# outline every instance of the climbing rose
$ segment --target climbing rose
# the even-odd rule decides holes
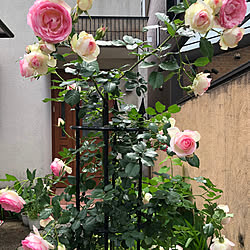
[[[172,127],[167,129],[168,133],[170,136],[171,137],[170,144],[171,151],[175,152],[178,157],[183,157],[188,156],[193,154],[196,149],[196,141],[197,143],[200,139],[200,134],[196,131],[194,131],[186,130],[182,132],[176,127]]]
[[[210,250],[232,250],[232,247],[236,246],[235,245],[235,244],[227,239],[227,238],[224,237],[220,239],[219,238],[215,238],[211,241],[213,241],[213,243],[210,247]]]
[[[186,10],[185,17],[185,24],[190,26],[190,28],[202,34],[204,34],[209,30],[212,28],[213,22],[213,10],[201,0],[198,0],[197,2],[193,4]]]
[[[210,85],[212,78],[209,78],[209,73],[205,73],[201,72],[202,73],[197,74],[195,78],[191,87],[196,97],[198,95],[200,96],[204,94],[210,86]]]
[[[23,241],[22,239],[22,246],[24,250],[43,250],[54,249],[54,246],[52,245],[41,237],[36,227],[34,225],[33,228],[34,233],[30,233]]]
[[[223,28],[230,29],[238,25],[243,21],[246,14],[247,9],[246,0],[223,0],[222,5],[220,9],[219,16],[219,23]]]
[[[61,160],[57,158],[56,157],[52,163],[51,163],[50,167],[52,171],[55,176],[59,176],[64,172],[62,171],[66,171],[69,175],[70,174],[72,173],[72,169],[71,167],[67,167],[62,160]]]
[[[91,9],[93,1],[94,0],[77,0],[77,4],[79,8],[83,11],[87,11],[87,10]]]
[[[2,189],[1,191],[0,189],[0,204],[4,210],[9,211],[11,211],[17,213],[21,212],[21,208],[22,209],[24,204],[26,204],[26,203],[21,196],[20,196],[14,191],[6,189]]]
[[[243,28],[235,27],[231,29],[225,29],[220,39],[220,45],[222,50],[227,50],[228,48],[232,48],[237,47],[238,43],[242,38],[244,34],[244,30]]]
[[[80,56],[84,61],[89,62],[95,61],[100,52],[100,50],[94,39],[92,35],[87,33],[84,31],[80,33],[78,39],[76,33],[72,38],[71,42],[72,50]]]
[[[19,61],[20,71],[21,75],[24,77],[29,78],[27,77],[32,77],[34,74],[35,70],[29,66],[29,65],[27,61],[28,60],[23,59]]]
[[[60,0],[36,0],[33,6],[29,10],[27,17],[27,21],[30,26],[33,30],[36,36],[41,37],[43,41],[54,44],[59,43],[67,39],[72,30],[72,20],[70,14],[71,9],[64,1]]]

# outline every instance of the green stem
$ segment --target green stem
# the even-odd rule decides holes
[[[222,33],[214,29],[210,29],[213,31],[219,34],[220,35],[222,35]]]
[[[184,0],[185,4],[189,7],[190,6],[188,1],[186,0]]]
[[[66,131],[64,127],[61,127],[64,133],[70,138],[74,140],[76,140],[76,139],[69,135]]]
[[[144,56],[144,57],[140,59],[130,67],[127,71],[131,71],[139,64],[147,58],[158,51],[166,42],[172,38],[172,36],[168,36],[160,45],[149,54]],[[121,79],[125,76],[123,75],[125,74],[121,75],[119,79]]]
[[[59,75],[57,71],[55,71],[55,73],[60,79],[61,80],[64,82],[65,80]]]
[[[52,229],[56,226],[56,222],[54,222],[51,227],[47,234],[41,238],[45,239],[47,236],[48,236]]]
[[[92,80],[97,91],[100,96],[103,100],[105,100],[104,96],[102,94],[99,89],[97,85],[97,83],[94,78],[91,78],[91,80]]]

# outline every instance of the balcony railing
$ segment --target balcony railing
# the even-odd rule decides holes
[[[92,16],[91,18],[83,16],[80,16],[76,25],[75,23],[75,28],[77,32],[85,31],[94,35],[96,31],[99,27],[104,26],[108,28],[105,36],[103,39],[104,41],[121,40],[124,35],[129,35],[140,39],[144,41],[148,38],[146,32],[142,32],[143,29],[147,24],[148,17],[124,17],[96,16]]]

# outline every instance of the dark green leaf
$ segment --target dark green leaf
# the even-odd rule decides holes
[[[174,71],[175,70],[179,69],[179,66],[176,60],[173,58],[173,59],[169,61],[163,62],[160,64],[159,65],[160,68],[164,70]]]
[[[74,106],[75,104],[79,103],[80,99],[80,95],[78,91],[76,90],[71,90],[67,92],[64,99],[66,103],[70,105],[70,106]]]
[[[126,77],[130,79],[136,79],[137,78],[137,74],[135,72],[131,71],[126,71],[125,74]]]
[[[108,83],[104,85],[104,88],[106,92],[111,93],[116,89],[116,84],[113,82],[108,82]]]
[[[203,227],[204,234],[208,235],[206,236],[208,237],[212,236],[214,232],[214,227],[212,223],[208,223],[210,224],[205,224]]]
[[[140,170],[140,168],[139,164],[131,163],[127,164],[127,165],[125,169],[125,173],[130,177],[134,177],[138,175]]]
[[[92,189],[96,186],[96,182],[94,180],[90,179],[88,180],[87,180],[85,184],[87,188],[88,189]]]
[[[80,227],[81,223],[79,220],[75,220],[71,227],[72,230],[75,231]]]
[[[212,43],[205,38],[203,36],[200,40],[200,47],[201,53],[202,53],[204,57],[208,57],[211,63],[212,60],[212,58],[214,51],[214,49]]]
[[[156,63],[154,62],[143,62],[138,66],[141,68],[148,68],[156,66]]]
[[[150,85],[154,88],[152,89],[158,88],[162,86],[164,82],[163,75],[161,72],[152,72],[149,77],[149,81],[148,79]]]
[[[154,123],[150,123],[148,127],[149,129],[156,133],[158,132],[158,126]]]
[[[59,217],[58,222],[60,224],[65,224],[69,222],[71,218],[71,214],[70,211],[64,211],[66,212],[62,212],[64,213]]]
[[[135,240],[132,238],[127,238],[125,241],[126,245],[130,248],[132,248],[134,245]]]
[[[173,37],[175,35],[176,31],[174,25],[173,25],[169,23],[165,23],[167,24],[167,29],[169,34]]]
[[[186,157],[187,162],[192,166],[195,167],[199,168],[200,162],[198,157],[197,157],[194,153],[192,157]]]
[[[52,213],[52,209],[48,208],[50,209],[46,209],[41,212],[40,213],[39,218],[42,219],[47,219]]]
[[[29,181],[33,182],[33,176],[30,170],[28,169],[27,168],[26,173],[27,177]]]
[[[176,73],[175,72],[172,72],[168,73],[168,75],[164,78],[164,82],[165,82],[171,79]]]
[[[177,14],[185,12],[185,8],[182,2],[181,4],[174,6],[173,6],[167,11],[169,12],[173,12]]]

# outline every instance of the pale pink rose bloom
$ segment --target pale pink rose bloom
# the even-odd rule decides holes
[[[95,40],[92,35],[87,33],[83,31],[83,32],[80,33],[78,39],[76,33],[72,38],[71,42],[72,50],[80,56],[84,61],[89,62],[95,61],[100,52],[99,46],[97,45]]]
[[[66,166],[63,161],[57,158],[56,157],[52,163],[51,163],[50,167],[52,171],[55,176],[60,176],[63,172],[64,171],[68,173],[69,174],[73,173],[72,172],[72,168]]]
[[[27,77],[32,77],[34,75],[35,71],[32,67],[29,66],[28,62],[24,59],[23,59],[19,61],[20,71],[21,75],[24,77],[29,78]]]
[[[46,54],[50,54],[55,51],[56,51],[55,45],[50,43],[45,42],[47,41],[42,41],[42,39],[39,43],[39,47],[42,52]]]
[[[210,86],[212,79],[212,78],[207,77],[211,74],[207,73],[204,73],[202,72],[198,74],[197,74],[194,80],[192,85],[192,89],[196,97],[198,95],[200,96],[204,94]]]
[[[17,213],[21,212],[21,208],[22,209],[24,204],[26,204],[26,203],[21,196],[20,196],[14,191],[6,189],[2,189],[1,191],[0,189],[0,204],[4,210],[9,211],[11,211]]]
[[[66,249],[65,245],[64,245],[59,242],[58,246],[58,250],[66,250]]]
[[[24,56],[24,60],[26,60],[28,64],[28,66],[34,70],[34,75],[43,75],[47,73],[48,71],[48,60],[49,60],[48,56],[38,51],[32,51],[31,53],[27,54]]]
[[[213,241],[213,244],[210,246],[210,250],[232,250],[232,249],[235,245],[234,243],[230,241],[226,238],[224,237],[223,239],[225,240],[222,242],[221,243],[219,238],[215,238],[211,241]]]
[[[222,6],[221,6],[219,14],[219,22],[222,27],[228,29],[230,29],[238,25],[243,21],[246,14],[247,9],[246,0],[223,0]]]
[[[182,132],[176,127],[172,127],[174,128],[169,128],[167,129],[168,133],[170,136],[171,137],[170,144],[171,151],[175,152],[178,157],[183,157],[188,156],[193,154],[196,149],[196,141],[197,143],[200,139],[200,134],[196,131],[185,130]]]
[[[36,227],[34,225],[33,228],[34,233],[30,233],[23,241],[22,239],[22,246],[24,250],[43,250],[54,249],[54,246],[52,245],[41,237]]]
[[[215,15],[218,14],[220,9],[222,5],[222,1],[224,0],[204,0],[204,3],[208,5],[213,11],[214,16]]]
[[[222,35],[220,39],[220,45],[222,50],[227,50],[228,48],[232,48],[237,47],[238,43],[243,37],[244,33],[244,29],[243,28],[235,27],[231,29],[224,30]]]
[[[50,216],[46,219],[40,220],[40,226],[44,227],[45,228],[50,222],[54,220],[55,219],[51,216]]]
[[[204,34],[209,30],[211,29],[213,25],[213,21],[214,17],[213,14],[213,10],[201,0],[198,0],[197,2],[193,4],[186,10],[185,15],[185,25],[189,25],[191,29],[202,34]]]
[[[37,0],[34,4],[29,10],[27,17],[27,21],[30,26],[33,30],[35,34],[40,37],[44,41],[54,44],[59,43],[67,39],[72,30],[72,20],[70,14],[70,8],[64,1],[60,0]]]
[[[79,8],[83,11],[85,11],[89,10],[92,6],[93,0],[77,0],[77,4]]]

